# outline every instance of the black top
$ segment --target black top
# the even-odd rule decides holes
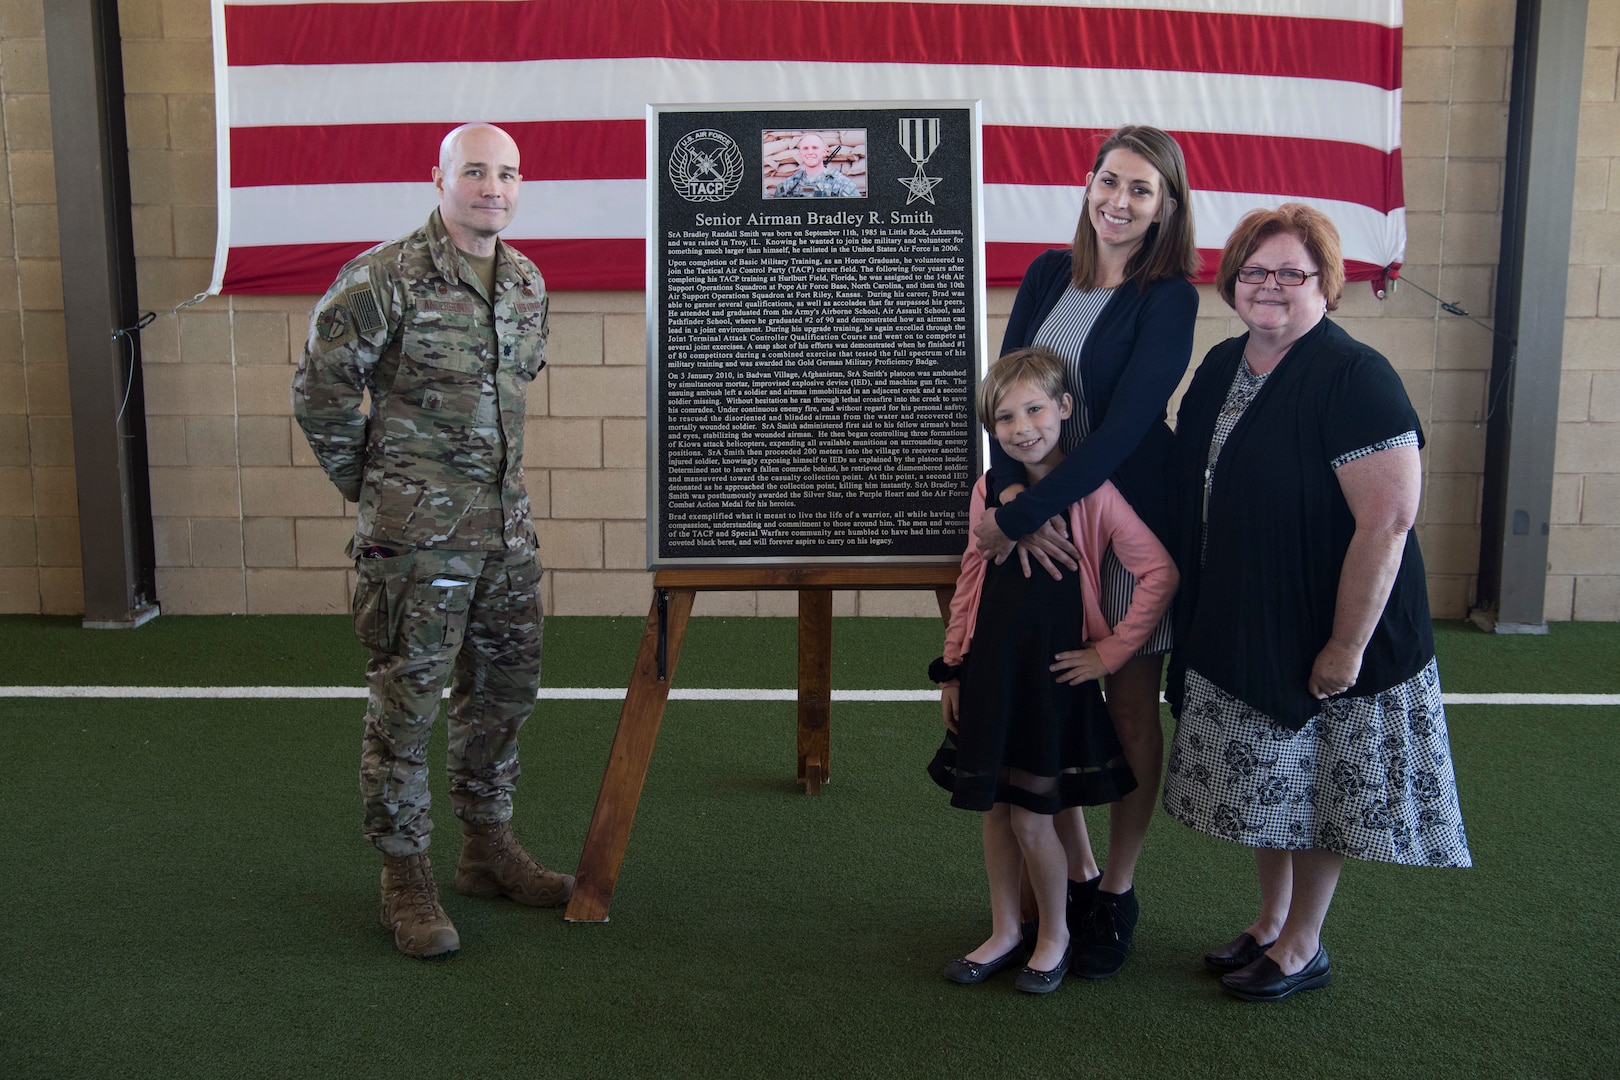
[[[1247,335],[1214,346],[1199,368],[1179,407],[1173,469],[1176,529],[1172,545],[1182,577],[1175,607],[1175,641],[1166,694],[1179,717],[1185,670],[1190,668],[1279,723],[1298,730],[1321,708],[1306,686],[1316,657],[1331,635],[1342,563],[1356,524],[1329,463],[1343,455],[1415,430],[1422,446],[1421,424],[1388,360],[1325,318],[1291,348],[1228,436],[1215,467],[1204,558],[1199,557],[1204,474],[1215,423],[1248,341]],[[1389,599],[1366,648],[1359,677],[1347,693],[1366,697],[1416,675],[1434,653],[1424,568],[1415,533],[1410,531]]]
[[[1166,419],[1167,405],[1190,362],[1198,300],[1196,289],[1186,280],[1177,276],[1141,287],[1129,281],[1117,288],[1097,317],[1081,350],[1080,367],[1090,434],[1047,476],[996,512],[996,523],[1008,537],[1017,540],[1110,480],[1162,541],[1167,535],[1169,517],[1165,473],[1172,437]],[[1073,272],[1069,249],[1052,249],[1037,257],[1026,272],[1014,302],[1000,354],[1033,344],[1042,323],[1067,289]],[[1025,481],[1024,466],[1008,457],[993,438],[990,442],[991,465],[997,488]]]

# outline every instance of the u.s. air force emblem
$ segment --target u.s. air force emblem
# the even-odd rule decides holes
[[[686,134],[673,146],[668,165],[669,178],[676,192],[689,202],[718,202],[726,200],[736,193],[744,176],[743,154],[737,144],[724,132],[713,129],[701,129]]]

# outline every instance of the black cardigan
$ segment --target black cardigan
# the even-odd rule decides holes
[[[1129,281],[1118,288],[1100,312],[1082,348],[1080,364],[1090,435],[1041,481],[996,512],[997,524],[1007,536],[1018,540],[1110,479],[1162,541],[1168,536],[1169,504],[1165,479],[1172,438],[1166,419],[1167,405],[1189,364],[1199,295],[1188,281],[1177,276],[1140,287]],[[1069,249],[1052,249],[1035,258],[1021,283],[1004,336],[1001,354],[1032,344],[1041,325],[1067,289],[1073,271]],[[992,472],[999,486],[1025,482],[1024,466],[1008,457],[993,438],[990,442]]]
[[[1166,694],[1179,717],[1188,667],[1288,728],[1300,729],[1322,706],[1306,687],[1316,657],[1331,635],[1342,566],[1355,524],[1329,462],[1336,457],[1412,430],[1423,433],[1402,385],[1388,361],[1325,318],[1291,348],[1227,438],[1215,468],[1205,559],[1198,558],[1204,472],[1215,423],[1248,341],[1247,335],[1214,346],[1199,368],[1179,407],[1173,468],[1176,509],[1175,553],[1182,578],[1175,609],[1175,651]],[[1364,697],[1398,684],[1419,672],[1434,652],[1423,562],[1414,532],[1409,532],[1391,594],[1364,653],[1360,676],[1347,693]]]

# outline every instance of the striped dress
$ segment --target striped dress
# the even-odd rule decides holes
[[[1070,417],[1063,425],[1061,444],[1065,454],[1071,453],[1090,433],[1085,391],[1080,374],[1080,359],[1083,346],[1098,316],[1115,292],[1113,288],[1080,289],[1071,283],[1035,334],[1034,344],[1050,349],[1063,360],[1066,372],[1066,387],[1076,403]],[[1101,608],[1110,626],[1117,625],[1129,608],[1135,581],[1110,549],[1104,556],[1101,567]],[[1163,654],[1172,647],[1170,616],[1168,612],[1138,654]]]

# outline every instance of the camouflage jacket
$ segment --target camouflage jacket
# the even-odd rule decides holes
[[[804,169],[800,168],[779,184],[772,194],[773,198],[796,197],[828,197],[847,198],[860,197],[859,188],[843,173],[827,167],[816,179],[809,178]]]
[[[522,467],[526,394],[543,365],[548,331],[548,300],[541,274],[527,258],[498,241],[493,302],[448,237],[436,208],[422,229],[362,254],[346,265],[315,309],[307,342],[292,382],[292,410],[324,471],[349,501],[358,501],[357,537],[413,547],[532,550],[535,542]],[[362,412],[363,394],[370,392],[370,412]]]

